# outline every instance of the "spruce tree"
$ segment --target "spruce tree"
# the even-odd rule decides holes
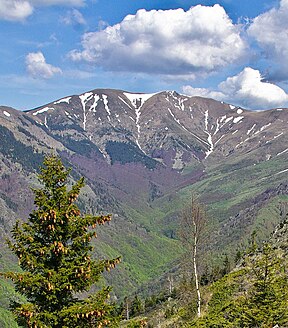
[[[111,215],[94,216],[81,214],[75,202],[84,183],[83,178],[77,181],[71,188],[67,188],[69,172],[63,165],[60,159],[52,155],[45,158],[39,178],[44,187],[33,190],[35,197],[35,208],[30,215],[26,223],[17,222],[12,231],[13,240],[7,242],[10,248],[18,258],[22,272],[11,272],[2,274],[7,278],[12,279],[18,292],[25,296],[27,300],[26,304],[13,303],[11,306],[19,324],[24,327],[44,328],[102,327],[111,325],[113,321],[110,314],[112,307],[107,301],[109,297],[110,287],[105,287],[84,299],[78,296],[90,290],[91,285],[99,280],[104,270],[109,270],[119,263],[120,258],[108,260],[95,260],[91,258],[92,247],[90,242],[92,237],[96,237],[95,227],[111,220]]]
[[[288,279],[285,258],[282,254],[273,249],[270,244],[265,244],[260,254],[256,254],[246,258],[246,266],[247,274],[246,278],[250,283],[250,287],[246,293],[235,302],[236,308],[236,312],[239,316],[238,320],[246,327],[263,327],[286,326],[288,322],[288,314],[287,310],[288,306]]]

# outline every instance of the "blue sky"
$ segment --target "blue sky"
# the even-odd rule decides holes
[[[251,109],[264,109],[276,107],[288,107],[288,0],[275,1],[259,0],[224,0],[220,1],[164,0],[0,0],[0,57],[0,104],[20,109],[31,109],[63,97],[98,88],[112,88],[135,92],[151,93],[166,90],[175,90],[179,93],[209,97]]]

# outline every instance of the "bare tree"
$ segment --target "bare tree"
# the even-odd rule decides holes
[[[191,200],[189,205],[183,210],[180,219],[180,228],[179,232],[181,240],[188,254],[189,259],[192,261],[193,271],[197,296],[197,314],[199,318],[201,315],[201,296],[199,282],[198,264],[199,252],[199,248],[203,245],[205,236],[205,229],[207,225],[207,219],[206,214],[204,208],[198,201],[194,196],[191,196]]]

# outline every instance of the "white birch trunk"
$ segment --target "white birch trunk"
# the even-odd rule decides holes
[[[129,305],[127,300],[126,307],[126,320],[129,320]]]
[[[197,229],[195,221],[193,221],[194,226],[195,230],[193,250],[193,263],[194,271],[195,283],[197,295],[197,316],[200,317],[201,315],[201,296],[199,286],[198,278],[197,263],[196,259],[197,253]]]

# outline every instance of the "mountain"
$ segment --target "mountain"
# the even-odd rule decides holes
[[[45,153],[54,152],[59,154],[66,165],[72,167],[73,179],[85,176],[86,186],[81,196],[80,207],[87,212],[112,212],[113,220],[110,226],[100,231],[96,251],[99,256],[123,256],[123,265],[112,274],[116,295],[130,292],[142,283],[162,274],[182,253],[177,238],[177,217],[192,193],[196,193],[207,207],[211,234],[208,248],[214,252],[233,252],[255,228],[260,231],[260,236],[264,238],[271,232],[279,221],[276,214],[279,202],[287,200],[287,178],[288,136],[287,131],[288,109],[280,108],[263,111],[250,111],[210,99],[184,96],[172,91],[168,91],[152,94],[131,93],[119,90],[97,89],[82,94],[66,97],[32,110],[23,112],[7,107],[0,107],[0,171],[0,215],[1,241],[8,234],[17,217],[26,218],[33,206],[33,197],[30,188],[38,184],[36,173]],[[10,257],[8,251],[3,249],[2,268]]]

